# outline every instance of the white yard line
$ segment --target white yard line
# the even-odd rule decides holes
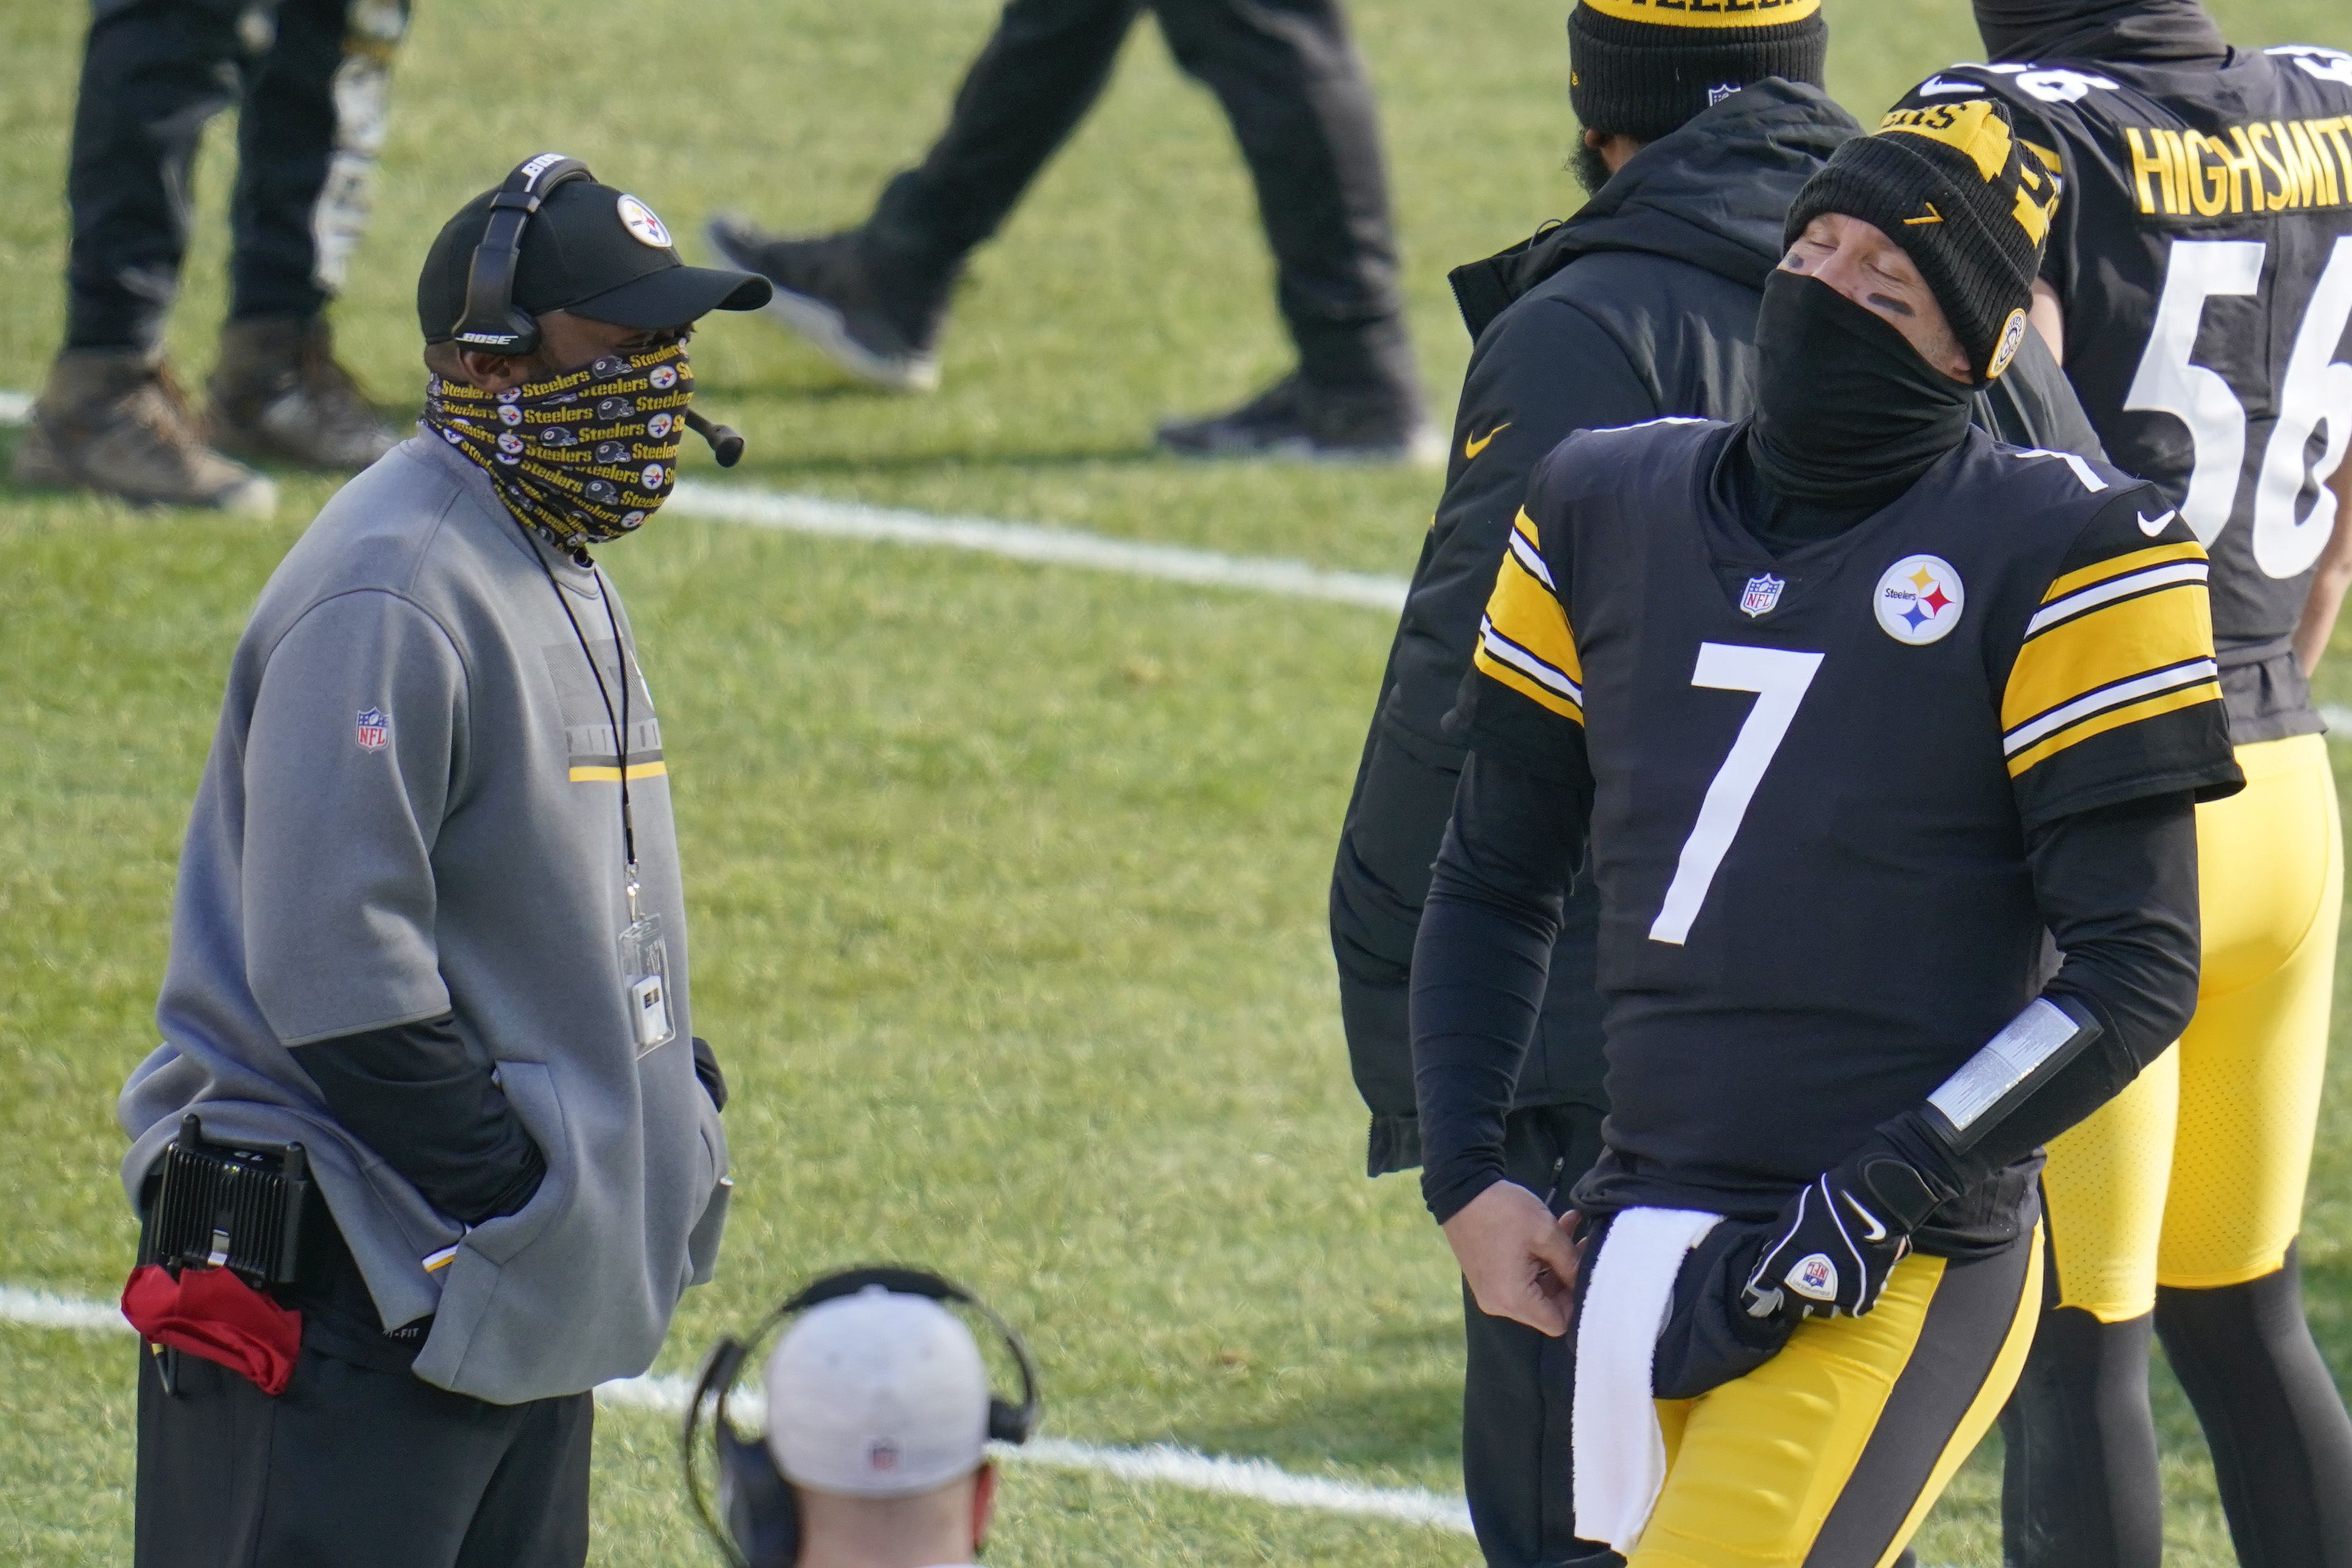
[[[1206,550],[1118,539],[1064,528],[964,516],[940,515],[806,495],[779,493],[730,485],[682,480],[667,507],[677,514],[773,530],[848,539],[966,550],[1023,561],[1300,598],[1329,600],[1394,612],[1402,607],[1407,585],[1404,580],[1322,569],[1282,558],[1236,556]]]
[[[1041,1436],[1020,1447],[998,1447],[998,1455],[1008,1460],[1255,1500],[1275,1506],[1389,1520],[1469,1533],[1467,1504],[1462,1498],[1417,1489],[1381,1488],[1286,1471],[1267,1461],[1219,1458],[1164,1443],[1131,1449]],[[77,1332],[127,1335],[131,1331],[114,1303],[72,1299],[37,1289],[0,1284],[0,1323]],[[690,1394],[690,1381],[677,1376],[650,1374],[604,1384],[596,1390],[599,1403],[613,1407],[642,1409],[674,1417],[682,1415]],[[744,1417],[756,1422],[760,1406],[754,1397],[740,1406]]]
[[[670,513],[769,530],[854,540],[962,550],[1026,562],[1297,598],[1327,600],[1394,612],[1402,607],[1407,585],[1402,579],[1319,568],[1283,558],[1239,556],[1202,549],[1129,541],[1066,528],[877,506],[818,496],[772,491],[744,486],[681,481],[667,506]],[[23,424],[34,399],[23,392],[0,391],[0,425]]]

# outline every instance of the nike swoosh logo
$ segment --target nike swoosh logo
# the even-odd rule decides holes
[[[2136,513],[2137,523],[2142,532],[2152,538],[2161,533],[2179,515],[2177,509],[2166,511],[2157,518],[2151,519],[2143,514]]]
[[[1964,81],[1948,80],[1937,75],[1920,86],[1916,92],[1922,96],[1988,92],[1989,89],[1980,84]]]
[[[1495,426],[1483,437],[1465,437],[1465,460],[1475,460],[1503,430],[1511,426],[1507,421]]]
[[[1845,1200],[1851,1211],[1868,1226],[1864,1240],[1874,1244],[1885,1240],[1889,1233],[1883,1222],[1861,1205],[1851,1194],[1845,1194]]]

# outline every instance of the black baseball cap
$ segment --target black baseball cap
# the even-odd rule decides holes
[[[531,315],[560,309],[594,321],[645,330],[690,323],[713,310],[749,310],[765,305],[772,291],[768,280],[753,273],[685,265],[663,221],[639,197],[590,180],[574,179],[555,186],[524,228],[513,291],[515,306]],[[488,225],[495,189],[477,195],[445,225],[431,247],[419,278],[417,298],[420,325],[427,343],[451,341],[465,312],[472,258]]]

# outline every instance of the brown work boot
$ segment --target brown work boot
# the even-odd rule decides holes
[[[217,448],[243,458],[283,461],[325,470],[353,471],[368,467],[398,442],[349,373],[333,358],[331,331],[322,316],[307,318],[256,318],[228,322],[223,331],[219,363],[207,384],[209,436]]]
[[[142,503],[206,508],[266,516],[275,509],[276,490],[272,481],[207,447],[184,396],[157,355],[133,349],[68,349],[58,355],[16,452],[15,476],[21,484],[88,489]]]

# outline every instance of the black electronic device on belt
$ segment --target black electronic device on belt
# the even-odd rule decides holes
[[[1020,1446],[1034,1434],[1041,1411],[1034,1368],[1025,1345],[1005,1321],[971,1293],[936,1274],[916,1268],[886,1266],[857,1268],[820,1278],[779,1305],[743,1341],[722,1337],[706,1357],[684,1417],[682,1443],[690,1501],[708,1532],[737,1568],[790,1568],[799,1558],[800,1531],[795,1495],[761,1436],[742,1437],[727,1415],[729,1395],[755,1348],[786,1319],[824,1302],[852,1295],[871,1287],[965,1307],[991,1324],[1006,1346],[1019,1372],[1022,1388],[1019,1403],[991,1394],[987,1435],[994,1441]],[[703,1492],[698,1466],[698,1433],[708,1405],[715,1446],[718,1502],[716,1512]]]
[[[227,1268],[257,1287],[294,1283],[305,1263],[305,1235],[314,1225],[319,1203],[301,1143],[229,1145],[207,1142],[198,1115],[189,1113],[173,1142],[166,1146],[150,1176],[152,1194],[144,1205],[138,1261],[173,1269],[193,1266]]]
[[[487,353],[517,357],[534,353],[541,343],[537,318],[515,305],[514,295],[524,234],[529,222],[557,187],[574,181],[593,181],[593,174],[583,162],[552,152],[541,153],[516,166],[493,195],[488,222],[469,260],[465,307],[453,335],[457,342]],[[707,441],[721,467],[731,468],[740,460],[745,443],[737,432],[689,410],[684,416],[686,423]]]

